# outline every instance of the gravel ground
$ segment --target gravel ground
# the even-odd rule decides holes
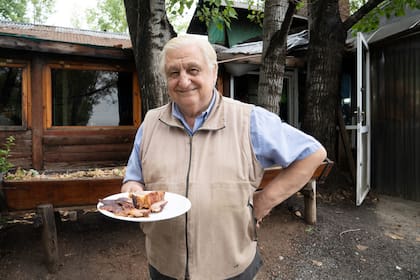
[[[307,225],[300,216],[302,203],[302,197],[295,197],[292,212],[288,203],[275,208],[259,230],[259,246],[265,264],[257,277],[262,280],[349,279],[420,279],[420,203],[390,197],[370,195],[361,207],[355,207],[351,192],[340,190],[324,193],[321,187],[318,196],[318,220],[315,226]],[[58,238],[60,258],[59,270],[54,274],[50,274],[43,263],[44,259],[40,228],[31,223],[32,219],[29,212],[26,219],[21,217],[13,222],[5,223],[5,216],[0,224],[0,279],[24,280],[29,279],[147,279],[147,266],[144,253],[144,238],[137,224],[113,220],[96,212],[88,211],[78,211],[78,221],[70,221],[68,213],[63,212],[61,216],[63,220],[58,226]]]

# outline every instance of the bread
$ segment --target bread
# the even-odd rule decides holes
[[[165,192],[163,191],[137,191],[139,192],[134,192],[130,193],[130,196],[133,202],[134,207],[138,209],[148,209],[155,203],[164,200]]]

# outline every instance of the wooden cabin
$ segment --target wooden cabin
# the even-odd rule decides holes
[[[70,170],[84,168],[117,166],[125,164],[129,156],[136,131],[141,121],[141,101],[130,39],[128,35],[68,28],[6,22],[0,22],[0,139],[4,144],[4,139],[11,135],[17,139],[12,149],[11,161],[16,167],[29,168],[40,170]]]

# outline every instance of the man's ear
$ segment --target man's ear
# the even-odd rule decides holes
[[[214,83],[212,84],[216,85],[218,77],[218,65],[216,64],[213,68]]]

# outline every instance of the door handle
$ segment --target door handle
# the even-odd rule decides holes
[[[356,111],[354,111],[355,116],[356,114],[356,119],[357,123],[362,123],[364,120],[365,116],[365,112],[360,110],[359,106]]]

